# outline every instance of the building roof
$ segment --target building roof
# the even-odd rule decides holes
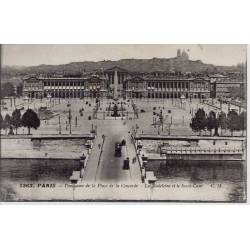
[[[221,74],[215,73],[217,74],[209,75],[209,77],[214,78],[226,78],[228,77]]]
[[[127,72],[129,71],[125,69],[118,66],[114,66],[114,67],[109,68],[104,71],[107,72],[112,72],[116,70],[116,71],[121,72]]]
[[[245,82],[243,80],[233,79],[220,79],[216,81],[216,84],[242,84]]]
[[[125,80],[127,81],[125,82],[129,81],[140,82],[145,81],[145,78],[144,78],[140,76],[133,76],[135,77],[131,77]]]

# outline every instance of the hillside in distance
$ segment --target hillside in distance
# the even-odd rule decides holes
[[[95,62],[94,61],[74,62],[66,64],[56,65],[47,65],[43,64],[38,66],[18,67],[6,66],[2,68],[2,77],[5,78],[5,77],[22,76],[30,74],[51,74],[61,72],[69,74],[77,74],[85,72],[101,71],[116,66],[123,68],[129,71],[136,72],[172,71],[181,72],[192,72],[190,73],[196,72],[211,73],[218,72],[239,71],[243,71],[243,67],[239,66],[216,66],[212,64],[206,64],[199,60],[194,61],[188,59],[184,60],[180,58],[174,57],[176,58],[163,58],[141,59],[123,59],[115,61],[107,60]]]

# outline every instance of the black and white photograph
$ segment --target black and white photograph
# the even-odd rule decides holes
[[[249,3],[243,0],[233,1],[164,0],[146,1],[89,0],[55,1],[10,0],[1,2],[0,34],[0,248],[6,250],[45,250],[49,249],[72,250],[81,248],[89,250],[141,250],[184,250],[249,249],[249,151],[248,147],[250,119],[248,115],[250,89],[248,87],[250,66]]]
[[[60,44],[2,44],[1,49],[1,139],[0,202],[37,201],[132,201],[197,202],[246,202],[247,196],[246,160],[247,74],[247,46],[227,44]]]

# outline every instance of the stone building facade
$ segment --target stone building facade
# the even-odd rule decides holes
[[[23,94],[31,98],[39,98],[51,96],[53,98],[73,98],[96,97],[105,97],[108,92],[107,79],[103,77],[96,75],[92,75],[89,77],[44,77],[32,77],[24,79],[23,90]]]
[[[126,80],[125,88],[125,92],[127,97],[141,98],[179,98],[182,96],[189,98],[202,99],[210,97],[210,83],[209,79],[199,78],[172,77],[134,77]]]
[[[225,99],[223,98],[231,97],[232,95],[232,93],[239,93],[240,90],[244,90],[244,81],[238,80],[233,80],[228,78],[226,79],[222,79],[214,81],[211,82],[211,97],[216,98]]]
[[[154,72],[140,73],[132,72],[118,67],[114,67],[109,69],[105,70],[98,74],[91,74],[74,77],[73,76],[67,77],[36,77],[34,76],[24,79],[23,94],[31,98],[38,98],[50,96],[57,98],[76,98],[93,97],[132,98],[179,98],[181,97],[197,99],[203,99],[213,97],[229,96],[232,88],[241,88],[243,83],[239,81],[233,81],[233,82],[226,78],[216,79],[206,76],[198,76],[190,74],[180,74],[168,72]]]

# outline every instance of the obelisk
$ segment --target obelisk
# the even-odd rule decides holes
[[[117,98],[117,94],[118,84],[118,74],[117,69],[115,69],[114,74],[114,98]]]

